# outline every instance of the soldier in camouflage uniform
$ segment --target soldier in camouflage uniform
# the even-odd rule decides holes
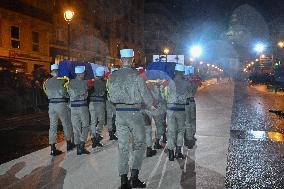
[[[188,96],[189,87],[187,82],[184,77],[184,66],[180,64],[177,64],[175,70],[175,78],[169,82],[167,98],[167,111],[168,131],[168,135],[167,140],[168,138],[169,160],[173,162],[175,157],[178,159],[183,159],[184,157],[181,151],[183,145],[183,141],[185,129],[185,119],[186,121],[185,112],[185,108],[186,100]],[[174,149],[176,146],[176,151],[174,156]]]
[[[105,123],[105,117],[106,89],[106,82],[104,79],[104,67],[98,67],[96,70],[96,77],[94,81],[92,91],[89,97],[90,100],[89,109],[91,117],[91,123],[92,137],[93,135],[92,142],[92,148],[94,148],[97,146],[102,147],[103,145],[99,142],[103,139],[102,135],[102,131]]]
[[[51,72],[52,78],[48,79],[44,84],[44,88],[46,93],[49,100],[49,115],[50,121],[49,138],[49,142],[51,146],[51,155],[55,156],[60,154],[63,152],[59,150],[57,150],[55,145],[56,141],[58,121],[58,119],[60,119],[63,126],[63,127],[65,138],[67,142],[67,151],[73,150],[74,146],[74,145],[71,141],[73,135],[72,128],[68,111],[67,100],[68,102],[68,95],[64,86],[65,85],[65,81],[61,79],[58,78],[58,66],[57,64],[53,64],[52,66],[51,64]]]
[[[88,97],[88,88],[87,81],[84,80],[84,75],[85,67],[83,66],[76,66],[75,68],[76,78],[71,80],[69,84],[68,91],[69,97],[70,95],[71,111],[71,120],[73,127],[75,139],[75,143],[77,146],[77,155],[85,154],[89,154],[90,152],[85,149],[85,143],[87,140],[89,129],[89,112],[87,99]]]
[[[197,86],[195,82],[193,82],[190,76],[189,69],[191,68],[187,67],[186,68],[185,77],[188,82],[189,86],[189,95],[186,102],[185,111],[186,115],[185,130],[184,144],[190,149],[191,149],[194,147],[195,143],[196,140],[194,136],[196,132],[196,105],[194,97],[197,91],[198,86]]]
[[[140,181],[138,177],[139,171],[141,168],[145,150],[145,123],[141,107],[144,104],[147,108],[152,107],[153,100],[150,95],[145,82],[132,67],[134,53],[132,49],[124,49],[120,51],[123,67],[111,75],[108,80],[109,93],[110,101],[116,105],[116,121],[118,141],[119,159],[119,173],[121,177],[121,189],[136,188],[145,188],[146,184]],[[131,135],[133,143],[133,161],[130,180],[129,182],[127,176],[129,171],[129,167],[128,163],[129,159],[129,134]]]
[[[163,89],[162,82],[161,80],[157,80],[157,82],[152,84],[148,84],[148,87],[150,90],[154,99],[155,99],[155,103],[157,104],[157,110],[151,112],[151,115],[155,123],[156,129],[156,135],[154,148],[156,149],[160,149],[164,148],[160,145],[160,140],[162,136],[166,131],[166,102],[163,97],[162,94]]]
[[[115,135],[116,131],[116,127],[115,122],[116,112],[115,105],[113,103],[112,104],[108,98],[106,102],[107,119],[107,123],[109,134],[110,140],[118,140],[117,136]],[[119,69],[117,68],[111,68],[111,72],[113,73]]]

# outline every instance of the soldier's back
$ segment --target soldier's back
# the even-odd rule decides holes
[[[72,101],[77,100],[86,100],[86,94],[88,89],[87,82],[85,80],[73,79],[70,82],[68,92],[70,96],[70,100]]]
[[[64,80],[60,80],[56,77],[51,77],[53,78],[48,79],[45,83],[46,92],[49,99],[52,98],[62,98],[64,95],[64,86],[65,82]]]
[[[136,70],[134,70],[130,68],[123,68],[113,73],[109,78],[109,94],[111,102],[116,103],[125,103],[130,104],[141,103],[142,101],[141,94],[140,96],[139,89],[139,80],[141,79]]]

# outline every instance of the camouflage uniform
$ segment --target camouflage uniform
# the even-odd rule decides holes
[[[102,79],[96,79],[94,82],[94,89],[89,98],[90,98],[90,102],[89,107],[91,118],[91,126],[93,137],[94,135],[95,137],[97,132],[100,136],[102,133],[102,131],[105,123],[105,119],[106,99],[106,81]]]
[[[44,83],[44,87],[49,100],[49,116],[50,120],[49,139],[49,144],[55,144],[56,142],[57,130],[58,122],[58,118],[60,119],[63,127],[65,139],[68,141],[71,141],[73,133],[69,115],[67,103],[68,99],[68,95],[65,88],[64,87],[65,81],[63,80],[58,79],[58,77],[53,77],[49,79]]]
[[[172,150],[176,147],[178,148],[175,150],[180,150],[183,145],[183,141],[185,129],[185,122],[186,118],[185,113],[185,107],[186,101],[188,94],[189,89],[188,88],[188,84],[186,80],[182,77],[180,76],[176,76],[173,80],[169,82],[167,98],[167,110],[168,132],[168,150]]]
[[[88,88],[86,80],[72,79],[69,84],[68,93],[70,97],[71,109],[71,120],[73,127],[75,140],[75,144],[77,145],[81,144],[83,145],[87,140],[89,129],[89,113],[87,100],[88,94]]]
[[[191,84],[189,88],[189,95],[186,102],[185,111],[186,115],[185,130],[185,139],[190,141],[195,140],[194,137],[194,136],[196,132],[196,105],[194,97],[195,93],[196,95],[197,90],[197,86],[196,86],[193,84]]]
[[[133,140],[133,149],[134,153],[132,169],[136,171],[140,170],[142,165],[142,161],[144,157],[145,147],[145,122],[143,114],[141,110],[141,105],[145,103],[148,107],[152,105],[153,101],[151,96],[147,88],[145,81],[138,75],[136,71],[130,68],[122,68],[111,75],[108,80],[109,84],[109,93],[110,101],[116,104],[116,121],[118,141],[119,155],[119,164],[118,169],[120,175],[127,175],[129,170],[129,164],[128,166],[129,156],[129,133]]]

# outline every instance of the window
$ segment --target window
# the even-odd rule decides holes
[[[11,44],[12,48],[20,48],[20,34],[19,27],[13,26],[11,26]]]
[[[34,32],[33,30],[32,35],[32,50],[35,51],[39,51],[39,33],[38,32]]]

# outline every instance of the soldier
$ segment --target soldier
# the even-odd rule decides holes
[[[89,108],[91,117],[91,128],[93,137],[92,140],[92,148],[94,148],[97,146],[102,147],[103,145],[99,142],[103,139],[102,134],[103,127],[105,123],[105,112],[106,104],[105,106],[106,100],[106,82],[104,79],[104,67],[101,66],[96,69],[96,77],[93,83],[93,90],[91,93],[89,98],[90,100]]]
[[[157,82],[150,84],[152,83],[148,83],[148,87],[152,93],[153,97],[154,98],[157,105],[157,110],[151,112],[152,117],[155,123],[156,129],[156,135],[154,148],[157,149],[161,149],[164,147],[160,145],[160,140],[162,136],[165,132],[166,128],[166,102],[163,98],[162,95],[163,87],[162,82],[161,80],[157,80]]]
[[[185,107],[186,101],[188,94],[188,86],[187,82],[184,77],[184,65],[178,63],[175,68],[175,75],[174,79],[169,82],[167,97],[167,111],[168,131],[168,135],[167,140],[168,138],[169,160],[174,162],[174,156],[178,159],[183,159],[184,157],[181,151],[182,148],[185,129]],[[175,156],[174,153],[174,148],[176,147]]]
[[[76,66],[75,69],[76,78],[71,80],[69,84],[68,92],[70,97],[71,109],[71,120],[73,127],[75,138],[75,143],[77,146],[77,155],[86,154],[90,154],[90,152],[85,149],[85,143],[87,140],[89,128],[89,113],[87,100],[88,94],[88,88],[87,81],[84,80],[85,73],[85,66]]]
[[[118,140],[117,136],[115,135],[116,131],[115,119],[116,115],[115,105],[113,103],[112,104],[108,98],[106,102],[107,119],[107,123],[108,129],[110,140]],[[113,73],[119,69],[117,68],[111,68],[111,73]]]
[[[131,67],[133,63],[134,51],[131,49],[124,49],[120,51],[123,68],[122,68],[110,75],[108,82],[110,101],[116,104],[116,121],[118,141],[119,159],[119,165],[118,167],[121,178],[121,189],[136,188],[145,188],[147,184],[139,180],[138,175],[141,168],[145,150],[145,124],[143,114],[141,108],[143,103],[147,108],[151,109],[153,101],[146,86],[145,81],[138,75],[137,71],[133,70]],[[129,133],[133,140],[133,162],[130,180],[129,182],[127,176],[129,169],[128,160],[129,162]]]
[[[198,85],[194,82],[191,79],[189,71],[190,67],[186,65],[185,70],[185,78],[187,79],[189,86],[189,95],[186,102],[185,111],[186,115],[185,130],[184,144],[190,149],[191,149],[194,147],[195,143],[196,140],[194,136],[196,132],[196,105],[194,97],[197,91]]]
[[[56,141],[58,121],[58,117],[60,119],[63,126],[64,133],[65,139],[67,142],[67,151],[68,151],[72,150],[75,146],[74,145],[71,141],[73,133],[72,131],[72,127],[68,111],[67,101],[68,95],[66,89],[64,88],[65,82],[66,81],[58,79],[58,66],[57,64],[53,64],[52,66],[51,64],[51,72],[52,78],[51,78],[44,82],[44,88],[46,93],[49,100],[49,115],[50,121],[49,138],[49,142],[51,146],[51,155],[54,156],[58,155],[62,153],[62,151],[58,150],[55,145]]]

